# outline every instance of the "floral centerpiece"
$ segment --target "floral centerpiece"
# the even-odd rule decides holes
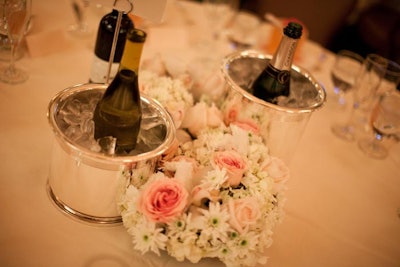
[[[189,95],[182,91],[182,83],[160,77],[150,75],[142,89],[161,102],[167,109],[180,110],[181,116],[174,116],[178,130],[186,134],[178,135],[179,141],[160,162],[156,172],[149,174],[127,171],[123,171],[124,185],[118,202],[124,225],[133,239],[134,248],[144,253],[151,251],[159,255],[161,251],[165,251],[179,261],[188,260],[195,263],[206,257],[218,258],[228,266],[251,266],[266,262],[265,249],[271,245],[273,229],[283,216],[282,208],[284,201],[284,185],[289,176],[288,168],[281,160],[269,154],[268,148],[259,134],[259,129],[256,124],[241,120],[236,120],[232,116],[227,120],[226,108],[221,108],[213,103],[201,101],[194,104]],[[174,92],[165,93],[173,98],[165,101],[161,90],[152,90],[155,84],[159,84],[163,80],[164,85],[177,83],[173,86],[161,86]]]

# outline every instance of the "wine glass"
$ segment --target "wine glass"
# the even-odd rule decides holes
[[[90,5],[90,0],[70,0],[73,10],[74,14],[76,18],[76,23],[69,26],[68,28],[68,32],[78,37],[85,37],[90,36],[92,32],[90,28],[89,27],[87,20],[87,11]]]
[[[334,92],[337,96],[339,105],[346,105],[347,101],[346,96],[353,86],[356,78],[363,62],[363,57],[351,51],[347,50],[340,50],[336,55],[335,63],[331,69],[330,73],[331,77],[334,87]]]
[[[349,105],[349,93],[353,87],[356,79],[361,69],[363,61],[363,57],[351,51],[347,50],[340,50],[336,55],[335,62],[330,72],[332,81],[334,86],[334,92],[337,96],[337,100],[336,105],[342,110],[346,110]],[[340,138],[349,141],[353,139],[350,128],[346,125],[336,123],[332,125],[331,129],[334,134]]]
[[[353,104],[352,104],[349,118],[346,123],[338,124],[334,124],[331,128],[332,132],[338,137],[342,139],[350,142],[355,140],[355,130],[366,130],[367,114],[370,110],[371,104],[381,80],[385,69],[385,63],[387,60],[380,56],[375,54],[369,54],[363,62],[354,83],[353,90]]]
[[[0,14],[2,14],[4,20],[5,18],[6,29],[11,48],[11,53],[10,62],[8,66],[4,68],[0,69],[0,80],[7,83],[13,84],[22,83],[28,79],[28,74],[24,71],[20,69],[15,67],[15,58],[16,52],[23,38],[29,22],[31,15],[31,0],[5,0],[0,7]]]
[[[236,15],[232,24],[230,28],[230,32],[228,38],[234,48],[239,49],[247,49],[255,45],[257,39],[257,35],[256,31],[258,31],[258,27],[260,23],[259,19],[256,15],[246,11],[239,11]]]
[[[379,94],[383,94],[387,92],[394,91],[400,86],[400,66],[399,64],[395,62],[390,60],[386,60],[385,65],[385,70],[383,78],[377,92]]]
[[[6,18],[5,9],[4,8],[0,8],[0,40],[0,61],[10,61],[11,53],[11,47],[10,42],[7,31],[7,22]],[[19,48],[15,51],[15,60],[17,60],[23,57],[24,51],[25,50],[21,47],[17,47]],[[26,35],[31,25],[31,18],[28,23],[28,25],[25,33]],[[0,0],[0,5],[5,5],[5,0]]]
[[[239,6],[239,0],[204,0],[204,4],[205,18],[208,23],[208,29],[211,35],[211,39],[215,41],[219,40],[223,31],[232,20]]]
[[[0,10],[1,10],[0,17],[0,60],[7,59],[5,60],[9,60],[9,59],[8,55],[10,51],[9,46],[10,48],[9,43],[7,31],[6,16],[5,11],[3,7],[5,4],[5,2],[3,0],[0,4],[2,6]]]
[[[367,155],[373,158],[378,159],[385,159],[388,155],[388,150],[382,143],[383,138],[386,137],[392,136],[396,137],[400,132],[400,92],[396,92],[388,92],[380,96],[380,98],[373,110],[371,116],[371,124],[374,131],[374,137],[370,138],[364,138],[359,140],[358,145],[361,150]]]

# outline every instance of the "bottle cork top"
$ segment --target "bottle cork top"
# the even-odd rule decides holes
[[[146,32],[143,31],[139,29],[135,28],[129,30],[127,37],[128,39],[134,42],[140,43],[144,43],[146,39],[147,35]]]
[[[284,34],[289,37],[294,39],[298,39],[300,38],[302,34],[302,30],[303,28],[301,24],[294,22],[289,22],[287,26],[284,29]]]

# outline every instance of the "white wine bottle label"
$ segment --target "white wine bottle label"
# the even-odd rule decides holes
[[[109,62],[101,59],[95,55],[94,55],[91,69],[90,78],[90,82],[97,83],[106,83],[106,80],[109,66]],[[112,81],[112,80],[115,76],[117,72],[119,67],[119,63],[113,63],[111,68],[110,75],[108,83]]]

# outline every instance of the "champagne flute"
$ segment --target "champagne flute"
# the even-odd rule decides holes
[[[18,48],[23,38],[29,22],[31,14],[31,0],[4,0],[3,4],[0,7],[0,14],[4,14],[4,18],[6,22],[7,33],[9,40],[11,48],[11,53],[10,62],[8,66],[4,68],[0,69],[0,80],[6,83],[15,84],[25,82],[28,78],[28,74],[24,71],[20,69],[15,67],[15,55]]]
[[[362,64],[364,59],[358,54],[348,50],[342,50],[337,53],[336,57],[335,62],[330,72],[332,81],[334,86],[334,92],[337,96],[337,104],[341,109],[346,110],[346,108],[349,104],[349,93],[353,87],[355,83],[356,78],[360,72]],[[351,129],[345,125],[335,123],[331,128],[332,132],[338,137],[345,140],[350,141],[352,140]]]
[[[386,137],[394,136],[395,138],[400,132],[400,92],[396,92],[388,92],[380,96],[379,100],[372,112],[371,118],[371,122],[374,133],[374,137],[368,138],[360,139],[358,143],[359,148],[368,156],[377,159],[385,159],[388,155],[388,151],[386,147],[382,144],[382,140]]]
[[[70,0],[76,19],[76,23],[69,26],[67,31],[71,33],[71,34],[79,37],[83,37],[90,36],[92,32],[89,27],[87,20],[87,11],[90,5],[90,0]]]

